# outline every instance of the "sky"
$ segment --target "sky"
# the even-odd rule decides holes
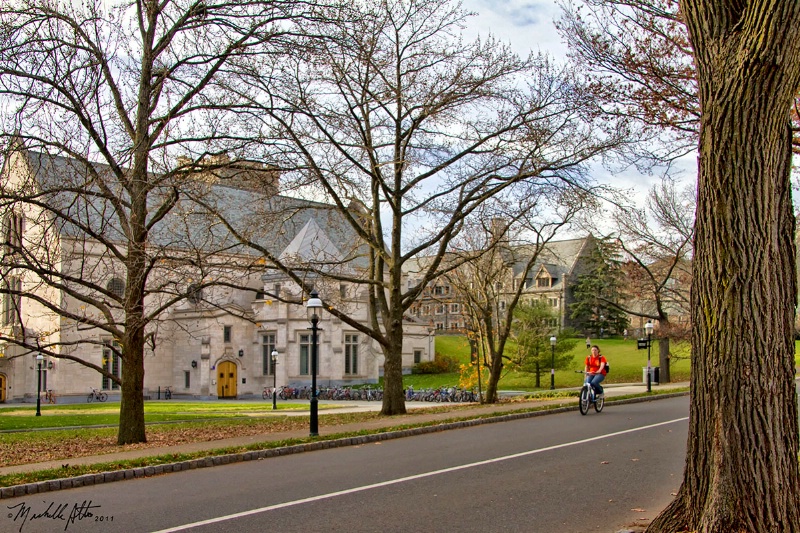
[[[561,11],[554,0],[463,0],[463,6],[466,10],[478,13],[472,20],[468,32],[477,32],[483,35],[490,33],[507,42],[520,54],[527,54],[530,50],[548,52],[555,57],[563,59],[566,55],[566,48],[562,43],[553,23]]]

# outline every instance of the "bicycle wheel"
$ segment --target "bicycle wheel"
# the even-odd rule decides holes
[[[90,393],[87,397],[87,402],[90,403],[92,402],[94,398],[94,394],[92,393]]]
[[[108,397],[107,393],[103,392],[99,393],[99,398],[98,398],[100,402],[104,402],[106,401]]]
[[[597,397],[594,405],[596,412],[600,413],[602,410],[604,406],[604,396],[599,398],[598,399]]]
[[[584,387],[581,389],[579,403],[579,408],[581,415],[585,415],[588,413],[590,401],[590,395],[588,387]]]

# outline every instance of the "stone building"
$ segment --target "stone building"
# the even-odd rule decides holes
[[[54,390],[58,397],[84,398],[92,388],[108,391],[113,399],[120,385],[79,360],[121,377],[123,363],[112,335],[100,328],[87,326],[80,316],[88,312],[87,299],[125,293],[125,276],[107,250],[116,230],[101,208],[71,194],[65,185],[71,176],[83,170],[72,160],[21,149],[7,157],[0,177],[6,200],[3,207],[2,315],[0,319],[0,401],[29,401],[36,396],[38,376],[37,351],[20,345],[47,345],[55,353],[42,360],[41,391]],[[204,398],[260,397],[263,388],[273,384],[295,386],[309,385],[309,325],[299,286],[264,262],[242,249],[222,242],[231,238],[203,218],[195,219],[190,205],[178,205],[153,232],[153,243],[167,251],[154,264],[151,278],[157,289],[146,300],[147,311],[159,308],[159,317],[150,324],[145,360],[145,394],[152,398],[169,385],[177,396]],[[236,180],[196,173],[220,204],[233,210],[256,204],[266,213],[281,212],[260,238],[274,253],[301,261],[318,253],[337,254],[354,239],[332,207],[276,194],[278,178],[273,171],[246,164]],[[364,335],[322,311],[320,325],[318,380],[319,385],[375,383],[382,372],[383,356],[378,346]],[[316,285],[326,305],[334,305],[361,320],[370,320],[372,311],[360,286],[320,281]],[[434,358],[429,328],[413,319],[407,321],[403,363],[409,370],[415,361]],[[55,220],[48,208],[90,210],[85,227]],[[32,266],[47,260],[48,268],[57,269],[59,280],[46,283]],[[90,275],[98,291],[79,290],[68,281]],[[201,258],[214,266],[198,268],[191,258]],[[277,365],[273,365],[270,353],[278,351]],[[8,191],[20,192],[11,203]],[[60,205],[41,206],[43,199]],[[255,188],[250,174],[260,182]]]

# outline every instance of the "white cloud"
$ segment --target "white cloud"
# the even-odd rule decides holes
[[[464,0],[463,7],[467,10],[476,12],[478,16],[472,17],[469,21],[468,33],[476,35],[485,36],[490,33],[496,37],[511,44],[512,48],[521,55],[527,55],[530,51],[539,52],[546,52],[557,58],[562,59],[566,56],[566,48],[562,43],[553,23],[560,10],[553,0],[534,1],[516,0],[504,1],[482,0]]]

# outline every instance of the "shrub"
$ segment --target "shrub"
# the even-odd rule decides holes
[[[412,374],[436,374],[457,372],[459,369],[459,364],[457,359],[437,352],[433,361],[428,361],[419,363],[412,367]]]

